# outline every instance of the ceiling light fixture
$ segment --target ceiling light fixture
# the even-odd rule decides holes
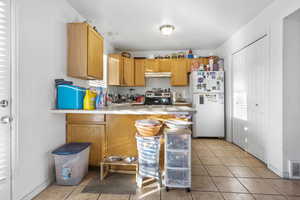
[[[160,31],[162,35],[168,36],[172,34],[174,32],[175,28],[173,25],[163,25],[161,26],[160,27]]]

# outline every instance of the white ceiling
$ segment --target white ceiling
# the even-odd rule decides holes
[[[247,23],[274,0],[68,0],[73,7],[84,17],[87,18],[97,25],[98,30],[103,33],[105,38],[109,40],[115,48],[122,50],[160,50],[197,49],[214,49],[220,45],[243,25]],[[160,35],[158,27],[163,24],[172,24],[176,27],[175,33],[168,37]]]

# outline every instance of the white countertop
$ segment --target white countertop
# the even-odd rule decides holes
[[[53,113],[58,113],[56,114],[62,113],[62,114],[66,113],[91,114],[106,114],[127,115],[158,115],[179,114],[191,114],[196,111],[195,109],[187,106],[147,106],[143,105],[135,106],[130,105],[128,106],[116,106],[106,107],[100,110],[60,110],[54,109],[50,111]]]

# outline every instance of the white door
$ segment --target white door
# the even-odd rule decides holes
[[[265,152],[266,144],[266,112],[267,90],[268,86],[267,82],[268,68],[267,61],[268,63],[267,46],[267,37],[264,37],[241,51],[233,55],[233,142],[263,161],[266,161],[266,150]]]
[[[0,0],[0,200],[7,200],[11,199],[11,135],[11,126],[10,128],[11,111],[11,59],[10,61],[11,55],[10,51],[11,43],[10,39],[11,39],[10,25],[11,23],[10,18],[11,9],[10,0]]]
[[[238,53],[233,55],[233,116],[232,120],[233,134],[233,143],[237,145],[246,150],[247,150],[247,111],[248,103],[247,99],[248,95],[247,80],[248,82],[247,71],[247,48]]]
[[[255,156],[261,160],[266,161],[266,127],[265,129],[266,121],[266,113],[267,85],[267,71],[268,67],[267,62],[267,38],[265,37],[249,47],[248,52],[249,50],[248,59],[249,64],[248,73],[248,100],[249,104],[248,111],[248,121],[249,125],[248,136],[248,151]]]

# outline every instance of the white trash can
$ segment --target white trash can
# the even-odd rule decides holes
[[[52,152],[54,156],[55,163],[56,179],[57,184],[62,185],[75,185],[79,184],[83,177],[87,174],[88,170],[89,155],[90,147],[91,143],[70,143],[64,145]]]

